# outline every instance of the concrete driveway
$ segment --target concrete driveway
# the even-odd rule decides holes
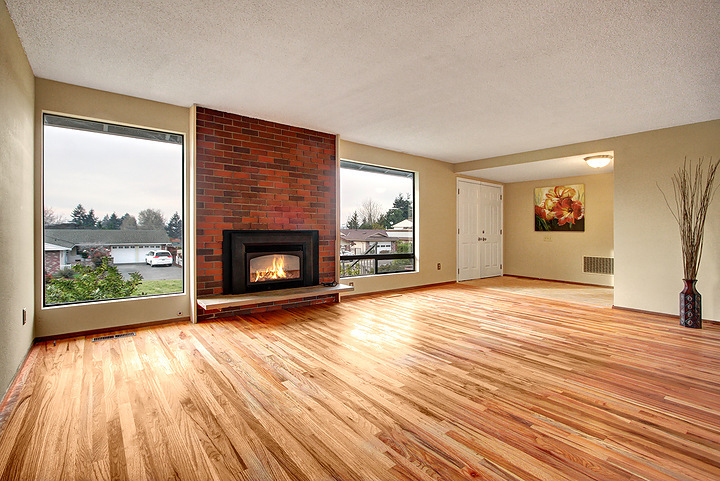
[[[160,266],[152,267],[144,263],[140,263],[136,264],[118,264],[116,266],[125,279],[129,279],[129,272],[139,272],[142,276],[144,280],[161,280],[182,279],[183,271],[182,267],[174,265],[168,267],[164,266]]]

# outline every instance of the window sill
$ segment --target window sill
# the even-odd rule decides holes
[[[42,310],[53,310],[63,308],[81,307],[85,306],[102,305],[113,303],[150,300],[151,299],[179,297],[187,296],[187,292],[179,292],[175,293],[170,293],[149,295],[111,299],[82,301],[70,303],[47,305],[40,306]]]

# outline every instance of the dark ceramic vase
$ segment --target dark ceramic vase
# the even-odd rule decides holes
[[[690,328],[702,329],[701,294],[697,292],[695,285],[698,280],[692,279],[684,279],[685,286],[681,292],[679,297],[680,305],[680,325]]]

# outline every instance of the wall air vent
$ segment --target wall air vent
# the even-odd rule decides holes
[[[614,275],[614,258],[610,257],[593,257],[583,256],[583,272],[588,273]]]
[[[131,332],[127,333],[112,335],[97,337],[93,338],[92,341],[93,342],[104,340],[108,340],[134,336],[137,334],[134,332]]]

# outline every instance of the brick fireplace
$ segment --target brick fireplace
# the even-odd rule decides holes
[[[336,189],[336,139],[334,135],[199,107],[196,118],[197,177],[196,181],[197,251],[197,288],[199,297],[223,294],[223,230],[317,230],[319,234],[319,282],[335,281]],[[329,295],[246,307],[214,313],[198,312],[200,319],[229,315],[235,315],[333,301],[336,297]]]

